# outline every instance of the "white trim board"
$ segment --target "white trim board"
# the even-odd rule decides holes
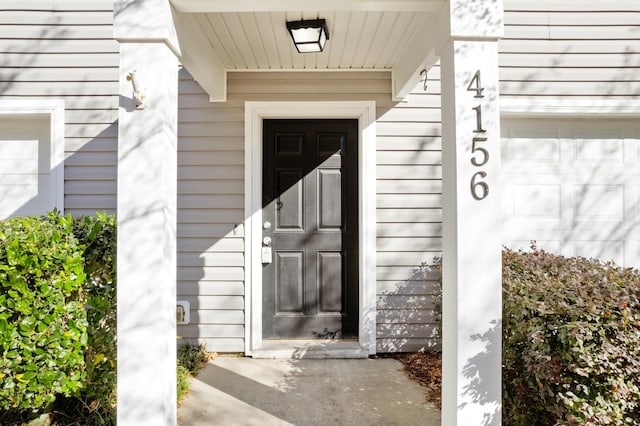
[[[561,115],[565,117],[570,116],[580,117],[581,116],[604,115],[608,117],[631,117],[640,115],[640,99],[618,99],[584,98],[531,97],[501,97],[499,101],[500,103],[500,114],[504,117],[525,117],[548,116],[556,116]]]
[[[359,209],[359,335],[354,351],[366,354],[376,354],[376,282],[375,203],[376,101],[346,101],[342,102],[245,102],[245,354],[252,356],[261,356],[261,350],[271,357],[290,357],[297,349],[293,347],[275,352],[265,347],[262,337],[262,269],[260,248],[262,239],[262,119],[357,119],[359,135],[358,163]],[[327,353],[317,355],[331,357],[331,348],[327,348]],[[336,353],[336,357],[345,355]]]
[[[64,213],[64,116],[65,112],[64,101],[63,99],[52,100],[48,99],[44,100],[32,99],[34,100],[0,100],[0,116],[48,116],[50,125],[50,152],[51,190],[50,204],[47,210],[53,210],[55,207],[59,212]]]

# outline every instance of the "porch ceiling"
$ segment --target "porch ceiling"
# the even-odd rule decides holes
[[[434,63],[434,29],[437,15],[447,0],[375,0],[371,1],[355,0],[281,0],[277,1],[241,0],[172,0],[183,63],[211,96],[212,101],[226,101],[226,75],[227,71],[322,70],[387,70],[393,73],[393,98],[402,99],[417,82],[419,70]],[[324,52],[299,54],[293,45],[285,25],[288,20],[326,18],[330,36]]]

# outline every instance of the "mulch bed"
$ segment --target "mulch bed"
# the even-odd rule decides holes
[[[441,408],[441,382],[442,378],[441,363],[441,354],[437,353],[421,352],[410,353],[397,355],[396,358],[403,363],[405,370],[410,378],[415,380],[426,388],[427,400],[433,403],[439,408]]]

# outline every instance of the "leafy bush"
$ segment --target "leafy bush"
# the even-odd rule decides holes
[[[115,424],[117,332],[116,287],[116,216],[98,213],[94,216],[74,217],[74,234],[83,248],[84,268],[87,278],[83,286],[83,296],[86,308],[88,325],[88,346],[85,352],[87,375],[84,388],[80,397],[84,410],[93,413],[100,425]],[[87,419],[84,424],[91,421]]]
[[[17,218],[0,222],[0,357],[0,414],[3,424],[17,424],[37,416],[46,408],[57,419],[67,424],[106,425],[115,424],[116,378],[116,226],[114,216],[104,214],[75,218],[54,213],[41,217]],[[68,389],[42,382],[40,377],[61,376],[59,370],[67,372],[74,380],[64,379]],[[19,350],[13,349],[16,333],[30,336],[34,343]],[[27,305],[35,321],[23,318]],[[51,322],[46,330],[41,323]],[[69,331],[70,323],[78,329]],[[71,345],[73,352],[64,345]],[[54,342],[46,344],[46,338]],[[13,399],[7,396],[15,392]]]
[[[581,258],[567,258],[547,253],[534,248],[531,253],[504,251],[503,256],[503,394],[505,425],[530,425],[534,418],[537,425],[573,424],[640,424],[640,275],[636,270],[618,268],[614,264]]]
[[[73,233],[73,222],[72,218],[51,214],[46,221],[35,217],[14,219],[0,222],[0,365],[0,409],[38,408],[53,403],[57,394],[76,395],[84,385],[86,374],[84,354],[88,342],[86,315],[82,301],[82,285],[85,279],[83,267],[82,250]]]

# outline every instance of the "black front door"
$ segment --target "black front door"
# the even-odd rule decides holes
[[[358,120],[263,120],[263,242],[263,339],[306,338],[348,338],[357,336],[358,322],[358,140]]]

